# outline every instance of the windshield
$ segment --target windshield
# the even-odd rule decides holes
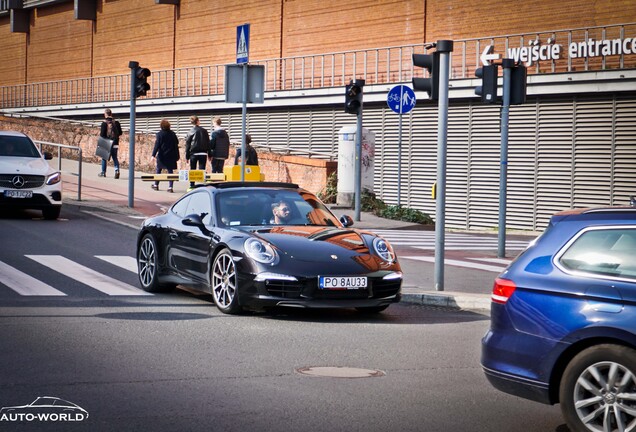
[[[34,144],[29,138],[22,136],[12,136],[0,135],[0,156],[27,157],[40,158],[41,156]]]
[[[221,226],[251,226],[274,225],[298,225],[341,226],[338,220],[315,195],[304,191],[300,192],[295,190],[281,189],[255,189],[224,191],[217,194],[216,203],[217,219]]]

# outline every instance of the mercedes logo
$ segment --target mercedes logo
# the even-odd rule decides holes
[[[22,188],[25,184],[25,180],[23,177],[18,175],[18,176],[13,177],[12,182],[13,186],[17,188]]]

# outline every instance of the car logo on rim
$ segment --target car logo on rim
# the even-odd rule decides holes
[[[337,260],[338,259],[337,255],[331,255],[331,257],[333,260]]]
[[[13,186],[17,188],[21,188],[24,187],[25,183],[25,179],[21,176],[15,176],[14,178],[13,176],[12,182]]]

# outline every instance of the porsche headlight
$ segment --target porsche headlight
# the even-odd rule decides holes
[[[378,237],[373,240],[373,247],[376,253],[384,260],[391,263],[395,260],[395,254],[390,244],[385,240]]]
[[[270,244],[254,238],[250,238],[245,241],[244,248],[245,252],[248,256],[258,262],[265,264],[276,264],[278,256]]]

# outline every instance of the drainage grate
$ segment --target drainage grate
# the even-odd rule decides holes
[[[368,378],[385,376],[387,374],[381,370],[373,369],[369,369],[345,367],[304,367],[296,369],[296,372],[305,375],[319,377],[351,378]]]

